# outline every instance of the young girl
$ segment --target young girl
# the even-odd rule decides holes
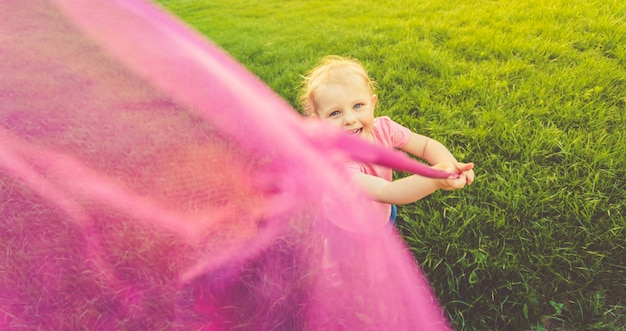
[[[367,72],[357,60],[335,56],[328,56],[304,78],[304,84],[300,102],[306,115],[325,121],[349,134],[356,135],[375,144],[389,148],[397,148],[427,161],[437,169],[459,174],[459,178],[433,179],[415,175],[392,181],[392,169],[364,163],[351,163],[346,166],[353,177],[377,203],[378,208],[395,223],[395,204],[407,204],[420,199],[440,189],[448,190],[459,189],[474,182],[473,163],[459,163],[448,149],[436,140],[414,133],[387,117],[373,117],[377,98],[373,91],[375,84],[369,77]]]

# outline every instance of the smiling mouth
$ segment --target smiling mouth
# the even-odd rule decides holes
[[[363,128],[361,128],[357,129],[348,131],[348,133],[356,135],[360,134],[363,130]]]

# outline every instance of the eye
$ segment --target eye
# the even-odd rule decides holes
[[[357,110],[355,109],[359,109],[363,107],[365,105],[362,103],[358,103],[354,105],[353,108],[353,109]]]
[[[329,117],[335,117],[340,115],[340,111],[337,110],[332,112],[329,115]]]

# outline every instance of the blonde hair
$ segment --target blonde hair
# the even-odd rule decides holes
[[[323,58],[316,67],[315,67],[304,76],[299,101],[305,115],[310,116],[316,114],[315,94],[319,88],[333,82],[339,81],[343,83],[349,82],[353,83],[355,78],[359,81],[363,83],[370,93],[373,94],[376,84],[368,75],[367,71],[359,61],[355,59],[333,55],[330,55]]]

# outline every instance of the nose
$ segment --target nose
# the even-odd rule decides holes
[[[356,121],[356,117],[354,113],[352,111],[348,110],[349,111],[345,111],[344,114],[343,119],[344,125],[351,125],[355,123]]]

